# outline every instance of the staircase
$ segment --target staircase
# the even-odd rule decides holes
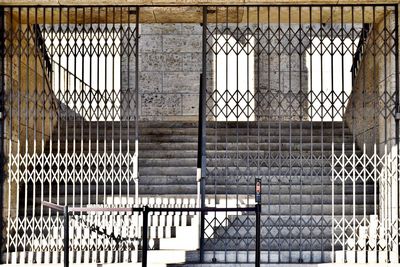
[[[262,229],[261,262],[331,262],[332,209],[336,216],[352,215],[354,199],[356,203],[356,216],[362,216],[365,208],[367,215],[373,213],[373,185],[354,184],[357,193],[353,199],[353,186],[345,186],[346,193],[342,195],[343,184],[335,184],[333,198],[338,205],[332,208],[332,148],[339,154],[360,154],[359,149],[353,150],[353,137],[349,129],[341,123],[291,122],[250,122],[209,122],[207,126],[207,164],[206,199],[207,205],[217,207],[254,205],[254,178],[262,178]],[[94,183],[75,183],[71,181],[58,186],[61,204],[64,200],[77,206],[98,205],[119,206],[144,204],[167,207],[196,207],[197,191],[196,173],[198,132],[197,122],[139,122],[139,203],[134,202],[135,185],[133,179],[129,182],[113,181]],[[134,129],[132,122],[65,122],[60,122],[59,131],[54,131],[51,153],[72,154],[103,154],[135,152]],[[226,214],[225,223],[218,222],[209,213],[206,224],[208,237],[205,241],[205,261],[234,263],[254,261],[255,216],[251,214]],[[161,240],[176,238],[180,231],[187,233],[197,230],[198,220],[189,213],[184,220],[192,222],[187,224],[164,223],[155,218],[152,233],[154,249],[171,249],[179,243]],[[89,165],[90,170],[125,170],[133,167],[132,163],[123,162],[116,164]],[[199,260],[196,250],[197,242],[195,238],[186,248],[193,250],[186,252],[185,246],[180,248],[187,262]],[[54,189],[57,183],[43,185],[43,196],[50,196],[53,202],[58,201]],[[164,235],[172,226],[176,235]],[[36,204],[42,198],[36,192]],[[128,232],[132,225],[128,223],[124,232]],[[104,214],[99,217],[93,221],[104,220]],[[367,207],[362,203],[365,195]],[[185,239],[185,235],[180,235],[181,241]],[[134,220],[125,216],[128,221]]]
[[[254,198],[254,178],[262,178],[261,261],[272,263],[298,263],[331,262],[332,240],[332,210],[337,218],[341,217],[361,219],[364,211],[367,215],[373,213],[374,185],[358,181],[354,185],[350,178],[343,184],[337,180],[332,188],[332,148],[336,155],[360,155],[361,151],[353,147],[353,137],[349,129],[340,122],[331,123],[309,122],[263,122],[248,125],[244,123],[220,123],[214,125],[214,139],[209,138],[210,147],[207,154],[209,175],[207,188],[210,192],[217,185],[217,194],[234,195],[241,203],[251,203]],[[206,238],[206,262],[246,262],[250,259],[254,259],[255,241],[255,216],[246,214],[227,216],[228,223],[221,223],[221,219],[209,223],[218,239]],[[335,204],[332,208],[332,190]],[[356,170],[360,171],[362,166],[355,166]],[[341,170],[341,166],[335,166],[335,170]],[[349,165],[342,168],[350,171]],[[207,134],[212,136],[212,130]],[[341,250],[340,246],[334,248]]]

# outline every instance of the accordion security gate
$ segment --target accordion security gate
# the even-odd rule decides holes
[[[206,136],[203,142],[205,198],[214,198],[213,202],[223,206],[245,206],[254,203],[254,179],[261,179],[263,191],[261,225],[261,262],[311,262],[399,262],[399,240],[398,122],[396,115],[398,111],[398,15],[396,6],[378,6],[299,6],[207,7],[204,14],[203,73],[203,131]],[[254,260],[254,216],[242,214],[228,214],[205,217],[204,238],[205,258],[225,262],[250,262]],[[219,229],[217,238],[214,229]]]
[[[3,173],[4,215],[3,262],[60,262],[62,247],[62,217],[41,207],[41,200],[74,207],[140,205],[139,129],[146,114],[140,114],[140,71],[147,63],[140,53],[140,26],[153,21],[149,18],[155,14],[165,22],[202,24],[202,55],[199,65],[203,74],[200,93],[198,180],[202,206],[229,207],[253,206],[255,178],[262,181],[261,262],[399,262],[399,240],[398,142],[399,135],[398,48],[398,6],[386,5],[327,6],[266,6],[148,7],[123,6],[91,7],[2,7],[2,93],[4,164]],[[139,247],[136,217],[105,215],[99,217],[75,213],[74,235],[70,243],[75,251],[90,251],[89,257],[91,262],[104,262],[108,251],[114,251],[111,262],[132,262]],[[215,214],[210,212],[201,219],[201,260],[223,262],[254,262],[255,234],[255,216],[244,213]],[[121,243],[90,229],[94,226],[118,225],[121,236],[128,236]],[[177,15],[169,21],[166,16]]]
[[[136,8],[107,7],[79,8],[52,8],[6,7],[4,11],[4,45],[5,87],[3,100],[5,112],[5,152],[6,158],[4,187],[7,198],[4,204],[6,236],[3,244],[5,251],[3,260],[8,263],[41,262],[51,256],[53,264],[61,261],[62,235],[62,216],[43,207],[41,201],[49,201],[62,205],[81,206],[116,204],[123,194],[127,202],[134,204],[137,191],[137,143],[138,139],[137,86],[136,78],[138,38]],[[83,221],[79,229],[75,229],[80,241],[73,244],[75,250],[93,250],[93,262],[104,261],[95,253],[99,250],[134,250],[131,240],[120,244],[95,233],[88,233]],[[127,73],[120,73],[120,63],[126,62]],[[103,224],[99,216],[92,224]],[[107,224],[114,224],[112,217]]]

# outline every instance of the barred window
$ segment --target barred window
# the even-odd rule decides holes
[[[215,89],[214,94],[214,112],[217,121],[253,121],[255,117],[254,112],[254,50],[254,36],[248,36],[245,41],[237,40],[231,34],[219,34],[215,35],[217,51],[214,55],[213,76]]]

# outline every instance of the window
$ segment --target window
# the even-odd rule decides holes
[[[215,36],[216,40],[215,44],[216,48],[214,55],[214,74],[213,76],[215,89],[214,94],[214,116],[217,121],[253,121],[255,117],[254,110],[254,37],[248,37],[245,41],[238,40],[231,35],[223,34]]]
[[[356,51],[358,40],[353,43],[349,38],[342,40],[336,37],[332,43],[330,38],[324,38],[322,41],[318,38],[314,38],[310,46],[306,61],[308,71],[309,91],[308,97],[309,103],[309,115],[311,120],[316,121],[341,121],[344,115],[348,100],[352,90],[352,74],[351,70],[353,62],[353,58],[352,54]],[[343,48],[343,57],[341,54]],[[321,57],[321,49],[323,52]]]
[[[121,57],[119,52],[121,41],[116,30],[104,29],[99,24],[96,29],[87,29],[79,28],[75,30],[64,28],[59,29],[58,31],[48,30],[45,37],[47,49],[52,56],[53,74],[53,91],[55,95],[60,101],[62,105],[63,115],[67,116],[74,112],[77,116],[81,116],[86,120],[118,120],[120,113]]]

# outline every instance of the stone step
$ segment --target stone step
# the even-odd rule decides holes
[[[226,122],[216,121],[207,121],[207,125],[208,129],[223,128],[239,129],[254,128],[259,128],[263,129],[268,128],[300,128],[304,129],[315,128],[342,128],[347,129],[347,125],[341,121],[329,122],[327,121],[323,122],[317,121],[252,121],[248,122],[242,121],[230,121]],[[138,124],[139,129],[154,128],[158,129],[163,128],[171,129],[192,128],[198,129],[198,121],[139,121]],[[134,128],[135,122],[133,121],[102,121],[94,122],[78,120],[74,121],[60,121],[59,126],[67,126],[71,127],[75,124],[75,127],[82,127],[86,128],[95,125],[101,128],[121,127],[130,127]]]
[[[328,183],[320,184],[287,184],[263,185],[262,190],[262,198],[266,201],[274,195],[281,195],[283,200],[286,195],[298,195],[303,194],[304,199],[308,197],[307,195],[312,195],[312,197],[321,197],[322,194],[328,194],[328,197],[331,197],[332,191],[332,185]],[[101,197],[103,194],[110,195],[113,190],[115,196],[121,195],[126,196],[129,187],[129,193],[134,197],[135,186],[132,182],[129,186],[125,184],[118,185],[118,184],[104,186],[103,184],[84,185],[78,184],[74,186],[73,184],[60,184],[59,187],[53,186],[52,190],[52,194],[59,192],[61,200],[66,192],[68,196],[74,192],[77,195],[83,194],[83,196],[89,194],[93,195],[97,192]],[[167,184],[169,185],[151,183],[146,186],[143,183],[139,190],[141,196],[152,195],[182,195],[193,194],[194,199],[197,193],[197,184]],[[215,183],[206,184],[206,193],[211,196],[228,194],[250,195],[254,193],[254,181],[247,184]],[[363,184],[350,185],[334,184],[334,192],[336,196],[342,196],[343,190],[346,197],[355,195],[357,199],[361,196],[372,197],[375,192],[374,184],[366,184],[365,189]],[[48,196],[49,190],[49,186],[43,186],[43,196]],[[39,186],[36,191],[40,191]],[[373,200],[367,200],[369,203]]]
[[[258,158],[262,159],[267,158],[275,158],[290,159],[288,158],[308,160],[311,156],[317,159],[323,157],[330,157],[332,154],[332,150],[316,151],[293,151],[265,151],[256,151],[250,150],[244,149],[246,150],[228,150],[230,151],[222,150],[210,150],[206,152],[208,159],[217,158],[231,158],[229,159],[240,158],[244,159],[251,158]],[[155,158],[169,159],[174,158],[179,159],[183,158],[192,159],[197,159],[197,150],[186,150],[186,151],[178,149],[158,150],[151,150],[147,149],[145,150],[140,147],[139,158],[142,159],[152,158],[157,159]],[[344,152],[340,151],[334,151],[337,156],[341,155],[352,156],[354,151],[346,150]],[[96,148],[92,148],[91,153],[96,154]],[[57,153],[57,147],[53,148],[54,153]],[[133,149],[130,153],[133,155],[135,152]],[[84,154],[86,155],[90,152],[86,151],[85,150]],[[102,153],[101,148],[98,152]],[[357,149],[356,154],[359,152]],[[117,150],[114,151],[118,152]]]
[[[297,215],[301,214],[306,215],[332,215],[332,205],[326,204],[309,204],[305,205],[293,204],[288,205],[286,204],[277,204],[275,205],[268,205],[268,207],[262,209],[262,214],[275,215]],[[366,206],[360,205],[353,206],[351,205],[345,205],[344,207],[341,205],[335,205],[333,210],[334,214],[341,215],[345,214],[349,214],[360,215],[364,213],[364,210],[368,214],[372,214],[374,211],[374,205],[364,205]]]
[[[166,255],[173,254],[172,259],[175,263],[169,263],[168,267],[212,267],[227,267],[231,266],[244,267],[254,267],[255,252],[250,250],[238,251],[223,251],[219,250],[205,251],[203,264],[199,264],[199,251],[149,250],[148,255],[153,261],[162,260]],[[331,262],[331,251],[322,251],[315,249],[314,250],[290,251],[275,251],[269,250],[261,251],[261,262],[263,267],[270,267],[272,263],[281,263],[279,266],[284,267],[292,266],[297,267],[293,262],[303,262],[302,266],[306,263],[310,263]],[[120,258],[125,262],[133,266],[141,266],[141,263],[134,263],[141,260],[141,250],[138,255],[136,250],[128,251],[105,251],[98,250],[94,251],[70,251],[70,262],[73,263],[89,264],[113,263]],[[58,263],[61,264],[64,257],[63,251],[39,252],[25,251],[27,252],[8,252],[9,264],[15,264],[21,260],[21,263],[26,262],[27,264],[38,263],[48,267]],[[152,267],[165,266],[165,263],[159,265],[152,261]],[[282,263],[289,263],[292,264],[284,266]],[[319,265],[309,265],[311,267],[318,267]],[[3,253],[4,261],[7,255]],[[334,264],[327,266],[333,267]],[[185,263],[177,263],[178,262],[187,262]],[[279,267],[275,264],[274,267]]]
[[[312,203],[314,204],[307,203],[303,204],[297,203],[296,204],[292,203],[284,202],[276,204],[270,204],[263,202],[262,214],[269,215],[328,215],[332,214],[332,207],[331,203]],[[340,202],[335,205],[333,210],[336,215],[350,214],[353,215],[360,215],[366,212],[366,214],[372,214],[374,211],[374,205],[370,204],[356,203],[355,205],[351,202],[343,206]],[[90,202],[89,201],[89,197],[82,197],[70,195],[59,200],[61,205],[67,204],[73,206],[85,206],[90,203],[96,203],[96,200],[105,203],[103,195],[96,198],[95,196],[90,196]],[[53,198],[46,197],[45,200],[57,203],[57,197],[51,197]],[[40,214],[40,205],[37,205],[35,210],[36,214]],[[33,210],[27,210],[28,214],[32,215]],[[36,200],[40,203],[39,199]],[[109,198],[108,201],[112,201]]]
[[[328,160],[332,154],[332,150],[312,150],[314,151],[306,150],[298,151],[282,150],[278,151],[264,150],[250,150],[246,149],[224,150],[216,150],[215,149],[206,151],[207,155],[207,159],[218,158],[240,158],[244,159],[251,158],[258,158],[262,159],[267,158],[281,158],[282,160],[291,158],[294,159],[302,159],[307,160],[311,158],[311,157],[316,159],[324,157]],[[178,159],[185,158],[197,159],[197,149],[184,150],[178,149],[161,150],[156,148],[154,149],[144,149],[139,145],[139,159],[158,158],[169,159],[174,158]],[[334,153],[336,156],[345,155],[348,157],[354,154],[361,155],[360,150],[351,151],[353,150],[335,150]],[[91,154],[104,153],[104,147],[91,147],[90,152]],[[119,145],[114,148],[114,153],[119,153],[120,149]],[[78,145],[75,150],[80,154],[82,149]],[[81,153],[85,155],[89,155],[89,148]],[[120,147],[123,153],[127,152],[127,147]],[[59,148],[61,149],[60,153],[65,153],[65,146]],[[53,153],[58,153],[57,147],[53,147]],[[131,155],[135,154],[134,147],[130,152]]]
[[[271,205],[288,204],[286,203],[295,204],[301,204],[305,205],[314,204],[319,204],[332,205],[332,197],[331,193],[322,195],[298,194],[283,195],[279,194],[268,194],[268,190],[264,190],[264,195],[267,195],[262,197],[262,203],[266,205]],[[374,194],[368,194],[346,195],[342,195],[338,191],[333,197],[334,202],[336,205],[340,205],[343,203],[351,205],[353,204],[360,205],[366,204],[367,205],[377,203],[377,199],[374,199]],[[365,196],[365,201],[363,200]]]
[[[266,263],[290,263],[297,262],[308,263],[313,262],[317,263],[326,262],[331,262],[331,251],[329,250],[323,251],[318,248],[314,248],[311,250],[303,250],[299,251],[293,250],[292,251],[284,250],[277,251],[269,250],[262,251],[260,256],[261,262]],[[236,266],[233,264],[242,263],[251,263],[254,267],[255,252],[250,250],[246,250],[242,251],[238,250],[234,251],[225,251],[221,249],[216,248],[210,251],[206,251],[204,255],[204,261],[211,263],[221,263],[226,263],[226,266]]]
[[[307,143],[303,144],[295,143],[280,143],[276,142],[272,143],[262,143],[232,142],[230,143],[207,143],[206,148],[208,152],[217,151],[224,151],[229,150],[234,151],[238,150],[257,151],[317,151],[325,152],[326,151],[332,152],[332,143]],[[108,142],[107,144],[92,142],[89,147],[89,142],[82,143],[76,143],[75,145],[71,142],[67,144],[63,141],[60,146],[60,151],[63,153],[68,151],[72,152],[74,148],[76,152],[87,151],[91,148],[91,151],[108,152],[117,152],[121,151],[125,152],[129,146],[130,151],[135,152],[135,146],[134,142],[128,143],[123,142],[121,143],[114,143]],[[173,142],[139,142],[139,150],[186,150],[197,151],[198,147],[198,144],[194,142],[183,142],[179,143]],[[341,153],[344,151],[351,151],[359,154],[359,150],[353,150],[353,143],[347,143],[343,145],[340,143],[335,143],[333,148],[336,153]],[[53,152],[57,151],[58,147],[57,143],[53,143]]]
[[[324,236],[323,236],[311,238],[312,237],[306,237],[303,239],[284,236],[281,238],[263,238],[261,244],[261,250],[279,251],[282,250],[292,250],[296,251],[305,250],[311,250],[313,249],[321,251],[328,251],[332,249],[331,240],[328,235]],[[205,250],[223,250],[232,251],[251,250],[255,250],[255,236],[251,237],[237,237],[228,238],[224,237],[216,239],[210,239],[206,240],[205,245]],[[336,245],[336,249],[340,249],[340,247]]]
[[[268,240],[274,238],[281,240],[292,239],[297,239],[297,242],[303,241],[311,243],[310,239],[319,239],[330,240],[332,237],[331,224],[327,223],[321,224],[323,223],[308,225],[304,223],[302,224],[294,222],[283,223],[277,222],[277,224],[265,226],[265,221],[261,220],[261,235],[263,242],[268,243]],[[256,235],[256,228],[255,224],[250,226],[246,225],[246,226],[237,223],[231,225],[231,224],[224,226],[215,226],[209,234],[217,235],[221,240],[228,240],[244,238],[254,238]],[[283,240],[283,244],[287,242]]]
[[[282,226],[286,227],[294,225],[305,226],[309,227],[328,226],[332,226],[332,219],[339,221],[343,219],[349,220],[354,219],[360,220],[364,218],[364,215],[354,215],[350,214],[340,215],[320,215],[316,214],[310,215],[271,215],[261,214],[260,217],[263,227],[273,227]],[[256,220],[256,216],[253,211],[253,213],[233,214],[229,214],[225,217],[229,221],[229,225],[236,227],[250,227],[249,229],[255,225]],[[267,205],[262,205],[263,210]],[[370,214],[365,217],[369,218]]]
[[[294,224],[286,225],[276,224],[275,226],[261,227],[261,235],[264,242],[268,243],[268,239],[275,238],[284,240],[289,239],[300,239],[308,240],[310,243],[309,239],[331,239],[332,235],[331,229],[331,225],[321,225],[323,224],[309,226],[305,225],[298,224],[292,223]],[[254,238],[256,235],[256,226],[253,227],[236,225],[236,226],[231,225],[227,225],[222,227],[216,226],[212,232],[213,234],[217,235],[220,239],[225,240],[237,239],[244,238]],[[261,221],[261,225],[263,225],[264,221]],[[286,241],[282,242],[285,243]]]
[[[255,177],[262,179],[263,190],[272,186],[276,187],[280,185],[285,186],[295,186],[306,185],[321,186],[326,185],[330,186],[332,177],[331,175],[320,176],[302,175],[268,175],[264,173],[260,173],[259,175],[252,177],[245,178],[235,174],[228,176],[218,175],[212,176],[208,176],[206,184],[210,185],[249,186],[254,186],[254,181]],[[194,175],[142,175],[139,178],[139,183],[141,186],[152,185],[197,185],[196,178]],[[76,187],[83,188],[91,187],[93,191],[96,187],[103,188],[105,183],[101,182],[97,183],[92,182],[89,187],[89,183],[80,184],[79,180],[76,181]],[[337,185],[350,186],[354,185],[352,179],[347,179],[343,182],[338,180],[334,182]],[[62,190],[66,184],[69,188],[74,184],[70,181],[67,183],[63,180],[59,185],[59,189]],[[124,189],[127,185],[126,180],[119,182],[115,182],[115,188],[119,188],[120,184]],[[45,182],[43,186],[45,192],[48,192],[49,184]],[[52,185],[53,190],[57,189],[57,183],[54,181]],[[357,178],[355,185],[363,184],[364,183]],[[369,180],[364,184],[369,185],[373,183],[373,182]],[[111,187],[111,183],[109,180],[106,184],[107,187]],[[130,180],[130,185],[134,186],[134,179]],[[39,188],[39,184],[35,187]]]
[[[294,158],[298,158],[306,160],[312,156],[315,158],[325,157],[329,157],[333,154],[331,150],[317,151],[298,151],[264,151],[242,150],[236,150],[222,151],[210,150],[206,151],[208,159],[216,158],[240,158],[244,159],[249,158],[269,158],[267,157],[276,158],[280,157],[283,159]],[[139,155],[140,159],[147,158],[189,158],[193,158],[197,159],[197,150],[189,150],[185,151],[179,150],[148,150],[150,149],[142,150],[140,146]],[[335,155],[341,155],[343,154],[347,156],[353,155],[353,151],[346,150],[345,152],[339,151],[335,151]],[[355,152],[359,152],[358,150]]]
[[[198,264],[200,257],[198,251],[170,250],[150,250],[147,257],[152,259],[151,265],[155,267],[167,266],[164,264],[157,265],[156,262],[161,260],[167,255],[172,254],[173,256],[167,258],[176,263],[168,263],[169,267],[177,266],[196,267],[227,267],[231,266],[244,267],[250,267],[254,266],[254,251],[247,250],[239,251],[223,251],[219,250],[211,251],[205,251],[204,256],[204,264]],[[283,263],[287,263],[291,262],[290,267],[297,267],[304,266],[304,263],[310,263],[331,262],[331,251],[326,251],[322,252],[315,248],[314,250],[290,251],[285,250],[277,251],[268,250],[262,251],[260,256],[263,267],[279,267]],[[131,266],[141,266],[141,263],[133,264],[141,259],[141,250],[137,258],[137,251],[70,251],[70,263],[91,263],[95,264],[102,263],[113,263],[120,258]],[[36,263],[49,264],[44,266],[52,266],[58,263],[62,263],[64,256],[63,251],[43,252],[35,252],[28,251],[24,252],[8,252],[9,263],[16,263],[17,259],[24,263]],[[292,262],[299,262],[301,258],[302,264],[297,265]],[[280,262],[280,265],[271,265],[271,263],[277,263]],[[317,267],[317,265],[306,265],[312,267]]]
[[[310,167],[314,166],[315,168],[324,167],[330,167],[332,164],[332,160],[328,157],[319,158],[315,157],[309,158],[280,158],[272,157],[266,155],[264,156],[260,156],[260,167],[302,167]],[[140,168],[147,167],[188,167],[197,165],[197,158],[161,158],[156,153],[154,158],[139,158],[139,164]],[[230,166],[245,167],[249,166],[251,168],[255,165],[254,158],[250,158],[245,154],[237,154],[232,158],[215,156],[215,158],[208,157],[207,168]],[[362,167],[362,163],[360,163],[354,167],[358,168]]]
[[[87,265],[89,264],[95,266],[101,265],[101,263],[106,263],[110,264],[120,262],[125,262],[134,263],[138,262],[137,250],[117,251],[119,250],[83,250],[78,251],[69,251],[69,262],[73,264]],[[53,251],[43,251],[45,252],[37,251],[38,252],[30,251],[12,252],[8,252],[9,264],[23,266],[24,263],[29,265],[36,264],[49,267],[54,266],[62,266],[64,256],[64,252],[60,249]],[[3,257],[7,257],[6,253],[3,253]],[[3,262],[6,262],[4,258]]]
[[[271,205],[300,203],[304,205],[313,204],[332,204],[332,192],[328,189],[324,188],[325,194],[321,194],[322,189],[320,185],[314,185],[313,188],[307,187],[299,189],[300,185],[278,185],[274,186],[263,186],[262,203]],[[113,196],[125,195],[128,193],[126,184],[120,187],[117,185],[112,186],[108,185],[104,189],[104,185],[94,186],[82,185],[84,186],[76,185],[74,189],[73,185],[68,185],[66,190],[65,186],[60,186],[58,192],[61,196],[68,195],[74,195],[76,199],[81,198],[87,201],[89,200],[89,193],[92,204],[96,201],[96,192],[99,199],[104,199],[104,193],[109,197]],[[342,190],[335,190],[334,201],[337,204],[345,203],[348,204],[373,204],[377,202],[373,194],[368,187],[365,192],[357,192],[353,195],[351,191],[352,187],[345,188],[346,194],[342,195]],[[229,194],[235,194],[240,190],[235,187],[226,187],[224,193]],[[244,186],[244,188],[249,195],[253,193],[254,185],[249,185],[248,187]],[[42,189],[43,195],[46,199],[49,195],[49,187],[47,186]],[[170,192],[172,193],[180,187],[171,185]],[[133,195],[135,191],[134,184],[130,188],[129,192]],[[141,195],[147,193],[145,188],[140,188]],[[37,196],[35,201],[40,201],[41,197]],[[55,196],[56,192],[53,191],[52,195]]]
[[[223,251],[218,249],[205,251],[204,256],[204,263],[199,263],[199,251],[169,250],[149,250],[148,255],[152,259],[151,266],[166,266],[164,262],[163,264],[157,262],[163,259],[166,255],[173,254],[173,256],[167,258],[176,263],[168,263],[167,266],[174,267],[227,267],[231,266],[244,267],[250,267],[254,266],[255,252],[250,250]],[[317,267],[326,262],[323,266],[332,267],[336,266],[341,263],[327,263],[332,261],[332,251],[322,251],[317,248],[313,248],[313,250],[262,250],[260,255],[262,267],[298,267],[302,266]],[[114,263],[118,260],[127,263],[131,266],[141,266],[141,263],[134,263],[141,260],[141,251],[137,254],[137,250],[125,251],[112,251],[97,250],[95,251],[70,251],[70,263],[89,264]],[[3,262],[8,258],[8,264],[24,263],[28,264],[37,263],[47,267],[61,264],[63,259],[63,252],[59,250],[57,251],[36,252],[30,251],[3,253]],[[377,259],[377,251],[368,252],[347,250],[346,252],[348,256],[353,256],[356,252],[359,258],[366,258],[368,254],[368,263],[360,264],[357,266],[379,266],[380,258],[385,259],[388,252],[384,251],[379,252],[380,256]],[[339,250],[334,252],[338,257],[344,251]],[[350,265],[355,261],[350,258]],[[395,266],[396,262],[388,265]],[[394,252],[390,252],[395,257]]]
[[[309,176],[318,177],[332,177],[332,171],[334,170],[338,173],[344,170],[349,172],[355,169],[359,173],[356,178],[359,180],[363,176],[361,163],[353,168],[349,166],[343,168],[339,166],[332,168],[330,163],[325,160],[314,160],[307,162],[292,160],[284,160],[280,161],[274,160],[270,160],[270,162],[261,162],[258,167],[255,162],[251,164],[245,161],[235,160],[208,160],[207,165],[208,179],[213,180],[217,179],[230,180],[244,179],[243,177],[283,177],[281,176],[292,177],[301,176],[305,177]],[[171,177],[188,176],[195,177],[197,170],[196,166],[197,162],[194,160],[184,160],[180,161],[176,159],[168,160],[163,160],[151,159],[149,160],[141,160],[139,167],[139,179],[144,180],[149,176],[166,177]],[[118,172],[122,171],[122,180],[127,180],[128,170],[133,170],[134,166],[133,163],[129,165],[117,162],[113,165],[111,161],[106,163],[101,162],[97,164],[94,162],[89,165],[76,160],[75,162],[72,161],[67,165],[62,164],[61,168],[64,172],[66,169],[71,176],[75,172],[76,176],[68,178],[79,182],[83,174],[88,174],[90,170],[94,173],[92,178],[95,176],[104,177],[108,180],[114,181],[121,179]],[[337,178],[339,174],[335,174]]]
[[[314,200],[314,197],[309,197],[312,199],[304,200],[304,196],[278,195],[273,196],[274,201],[271,201],[271,195],[262,199],[262,208],[263,214],[275,214],[281,210],[283,214],[287,214],[298,215],[302,214],[306,215],[319,214],[331,214],[331,210],[332,206],[331,197],[326,197],[321,201],[318,196]],[[368,214],[373,211],[374,203],[372,197],[364,203],[362,198],[357,196],[354,203],[351,196],[345,196],[345,214],[353,214],[353,207],[355,210],[355,214],[363,214],[365,207],[365,212]],[[79,206],[85,206],[91,203],[97,203],[112,202],[112,197],[110,196],[105,197],[101,196],[96,197],[94,196],[83,196],[82,198],[78,195],[70,196],[58,199],[63,204],[66,202],[72,205]],[[335,201],[335,214],[343,214],[342,196],[338,195],[334,197]],[[57,203],[57,198],[56,196],[51,197],[47,196],[43,199]],[[37,205],[35,210],[36,214],[40,214],[41,209],[40,205]],[[41,198],[37,197],[35,202],[40,203]],[[115,196],[116,199],[119,196]],[[32,212],[30,209],[28,212]]]
[[[209,173],[208,178],[212,180],[214,176],[221,177],[235,177],[237,178],[244,175],[248,177],[251,176],[258,177],[263,174],[270,176],[278,175],[281,176],[288,176],[290,175],[295,176],[299,175],[308,176],[310,175],[315,176],[321,175],[322,176],[330,176],[332,173],[332,168],[329,166],[324,167],[308,166],[298,167],[300,166],[284,166],[280,167],[250,166],[237,167],[233,166],[223,166],[219,167],[211,167],[207,169]],[[196,176],[196,167],[172,167],[168,166],[162,167],[148,166],[139,167],[139,176],[154,176],[158,175],[169,176],[181,175],[186,176]],[[349,171],[353,168],[349,167],[345,168],[336,167],[336,171],[344,170]],[[120,168],[124,170],[124,167]]]
[[[312,137],[309,135],[292,133],[285,133],[278,134],[275,133],[266,135],[265,133],[257,135],[243,134],[242,135],[234,134],[208,135],[206,139],[208,143],[224,143],[228,142],[235,143],[239,142],[260,143],[300,143],[304,144],[311,143],[329,143],[333,142],[338,143],[351,143],[354,141],[352,136],[348,135],[344,136],[338,135],[333,136],[331,135],[313,135]],[[77,143],[97,142],[102,143],[106,141],[109,142],[119,143],[120,142],[127,143],[128,139],[131,143],[135,143],[135,136],[131,134],[129,135],[122,133],[111,133],[107,135],[102,134],[100,135],[96,133],[91,135],[73,132],[68,132],[68,135],[53,136],[53,143],[57,143],[59,139],[61,143],[65,143],[65,140]],[[180,143],[189,142],[198,143],[198,135],[178,135],[172,134],[168,135],[163,133],[155,133],[150,135],[151,134],[140,135],[140,143],[155,142],[169,142]]]
[[[208,179],[216,179],[213,177],[220,177],[225,180],[238,179],[241,177],[260,177],[283,176],[316,176],[331,177],[332,173],[332,168],[329,166],[290,166],[290,161],[282,166],[273,166],[269,167],[265,166],[240,166],[236,167],[231,165],[216,167],[211,166],[207,168],[208,173]],[[82,177],[83,173],[88,173],[90,170],[94,172],[99,171],[96,175],[107,180],[114,181],[120,180],[121,178],[118,172],[122,172],[122,180],[125,180],[128,171],[128,166],[124,165],[120,166],[116,163],[112,166],[110,161],[105,167],[103,164],[93,164],[89,166],[80,167],[80,162],[71,162],[66,166],[59,167],[63,170],[67,169],[69,174],[77,173],[75,177],[68,177],[78,182]],[[196,176],[197,169],[196,166],[175,166],[167,165],[165,166],[143,166],[139,167],[139,177],[148,176]],[[338,166],[334,168],[337,172],[345,170],[345,171],[350,172],[353,168],[350,167],[342,168]],[[355,168],[361,173],[361,167]],[[129,170],[133,170],[133,165],[130,165]]]

